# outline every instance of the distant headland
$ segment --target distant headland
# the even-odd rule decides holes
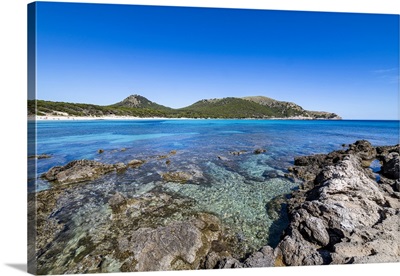
[[[240,98],[234,97],[230,97],[215,99],[203,99],[193,104],[183,108],[175,109],[155,103],[140,95],[135,94],[130,96],[119,102],[111,105],[103,106],[91,104],[77,103],[58,102],[39,100],[28,100],[28,117],[53,118],[59,118],[63,119],[72,118],[161,118],[197,118],[224,119],[292,119],[305,120],[326,119],[341,120],[340,116],[334,113],[322,111],[309,111],[296,104],[291,102],[279,101],[263,96],[253,96]]]

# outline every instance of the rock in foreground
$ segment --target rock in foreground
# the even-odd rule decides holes
[[[54,181],[60,184],[68,184],[86,181],[93,180],[98,178],[103,175],[115,170],[116,169],[114,165],[100,163],[100,162],[89,160],[77,160],[71,162],[64,166],[56,166],[52,168],[47,172],[41,175],[41,177],[49,181]]]
[[[294,193],[288,204],[290,219],[290,224],[284,237],[276,249],[285,264],[294,266],[307,265],[358,263],[400,262],[400,194],[392,189],[397,179],[388,179],[383,183],[377,183],[372,170],[365,165],[375,158],[387,161],[381,171],[388,177],[396,178],[396,172],[396,154],[387,152],[385,156],[377,155],[377,150],[366,141],[358,141],[347,150],[338,151],[325,155],[320,155],[297,158],[295,162],[297,166],[291,169],[295,175],[306,179],[304,189]]]

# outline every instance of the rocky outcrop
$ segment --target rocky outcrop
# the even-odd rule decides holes
[[[369,142],[362,140],[350,145],[348,149],[333,152],[326,155],[318,155],[295,158],[295,166],[291,168],[292,175],[299,177],[305,180],[304,188],[294,193],[288,204],[290,223],[283,238],[276,249],[276,255],[283,259],[284,264],[294,266],[305,265],[384,262],[393,262],[400,261],[400,193],[393,191],[393,185],[398,179],[398,154],[394,152],[399,146],[392,147],[391,150],[374,148]],[[368,166],[375,157],[383,161],[381,176],[389,178],[385,183],[377,183],[376,177]]]
[[[48,181],[54,182],[58,184],[69,184],[82,182],[94,180],[108,173],[115,171],[118,173],[122,173],[126,171],[127,168],[138,168],[146,162],[143,160],[137,160],[135,159],[130,161],[126,164],[119,162],[115,164],[106,164],[99,162],[91,160],[77,160],[69,162],[66,166],[57,166],[53,167],[47,172],[42,174],[40,177]]]
[[[382,174],[387,177],[391,179],[396,179],[397,181],[400,177],[399,172],[399,153],[397,152],[391,152],[382,160],[383,164],[381,170]]]
[[[248,257],[244,262],[244,266],[247,267],[270,267],[275,265],[275,261],[276,257],[273,248],[269,246],[265,246],[259,251],[255,252]]]
[[[52,168],[47,172],[41,175],[41,177],[49,181],[53,181],[59,184],[68,184],[92,180],[96,179],[105,174],[115,170],[117,168],[113,165],[100,163],[100,162],[89,160],[77,160],[71,162],[64,166],[56,166]]]

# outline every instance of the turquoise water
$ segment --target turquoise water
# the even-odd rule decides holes
[[[289,193],[297,184],[283,177],[295,156],[329,152],[360,139],[367,139],[374,145],[390,145],[399,143],[399,121],[344,121],[234,120],[142,120],[122,121],[99,120],[95,121],[37,121],[37,154],[50,154],[51,158],[37,160],[37,177],[52,167],[58,165],[64,165],[73,160],[82,159],[91,159],[106,163],[128,162],[133,159],[143,159],[148,161],[138,169],[127,170],[125,174],[110,174],[84,185],[77,185],[76,188],[85,200],[99,200],[90,210],[82,209],[75,214],[85,216],[99,214],[105,199],[117,191],[129,195],[145,193],[158,186],[169,192],[194,199],[196,203],[194,208],[198,211],[207,211],[215,214],[245,241],[243,245],[247,250],[256,249],[271,240],[274,218],[269,217],[266,211],[267,203],[276,196]],[[187,171],[196,172],[197,177],[185,184],[165,183],[160,176],[168,171]],[[29,191],[38,191],[51,188],[52,184],[38,178],[29,182]],[[166,155],[172,150],[177,151],[175,155],[168,156],[169,164],[157,156]],[[252,152],[258,148],[267,149],[265,153],[256,155]],[[231,151],[247,151],[240,155],[231,155]],[[70,208],[76,208],[76,203],[71,203]],[[105,153],[99,154],[98,149],[103,149]],[[30,160],[30,166],[36,161]]]
[[[327,152],[340,148],[342,144],[348,144],[360,139],[366,139],[375,145],[399,144],[399,121],[286,121],[246,120],[156,120],[122,121],[99,120],[97,121],[37,121],[37,154],[51,154],[53,158],[37,160],[38,174],[45,172],[52,166],[65,164],[75,159],[94,159],[99,161],[116,163],[133,157],[142,158],[159,154],[164,154],[172,150],[177,150],[181,152],[181,157],[200,162],[214,161],[216,155],[225,155],[230,151],[246,150],[251,151],[259,147],[267,149],[266,155],[270,157],[271,161],[265,161],[269,166],[284,170],[293,160],[293,156]],[[105,154],[101,155],[97,153],[97,149],[105,149]],[[113,152],[123,148],[127,151],[117,153]]]

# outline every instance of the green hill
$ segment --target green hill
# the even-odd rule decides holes
[[[273,99],[261,96],[238,98],[230,97],[219,99],[207,99],[201,100],[187,107],[178,109],[174,109],[155,103],[140,95],[131,95],[122,101],[111,105],[105,106],[79,103],[57,102],[38,100],[28,100],[28,115],[49,116],[89,116],[93,117],[116,116],[153,117],[176,118],[184,117],[191,118],[257,118],[261,119],[268,118],[279,118],[340,119],[336,114],[327,112],[309,111],[305,110],[297,104],[286,102],[277,101]]]
[[[144,97],[140,95],[135,94],[128,97],[124,99],[124,100],[113,105],[110,106],[115,107],[123,107],[130,108],[147,109],[154,110],[167,111],[172,111],[173,109],[163,106],[151,101]]]
[[[300,106],[296,104],[291,102],[279,101],[266,97],[262,96],[252,96],[248,97],[243,97],[242,99],[248,100],[270,108],[276,112],[276,117],[294,117],[298,116],[302,117],[318,119],[330,119],[341,118],[337,114],[328,112],[318,111],[311,111],[305,110]]]
[[[226,118],[269,118],[275,114],[274,110],[256,103],[238,98],[228,97],[229,98],[218,99],[202,100],[195,103],[187,107],[180,109],[180,111],[185,113],[187,117]]]

